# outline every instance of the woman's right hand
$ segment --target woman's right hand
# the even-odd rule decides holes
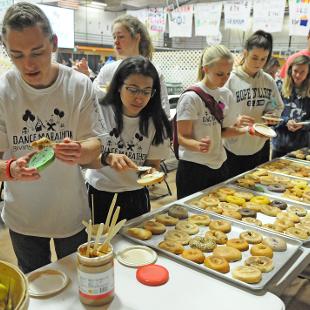
[[[131,169],[137,170],[138,168],[138,166],[130,159],[125,155],[123,154],[110,153],[107,158],[106,161],[109,166],[114,169],[120,172],[123,172],[129,170],[133,170]]]
[[[252,126],[254,124],[255,120],[254,118],[246,115],[239,115],[237,119],[237,121],[235,125],[238,127]]]
[[[29,154],[28,154],[13,161],[10,166],[10,173],[14,180],[29,181],[31,181],[36,180],[40,178],[40,174],[36,168],[28,168],[27,166],[31,158],[37,152],[33,152]]]
[[[198,148],[199,152],[206,153],[208,152],[210,148],[211,142],[210,138],[207,135],[206,137],[199,140],[198,143]]]

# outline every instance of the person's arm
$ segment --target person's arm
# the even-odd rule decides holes
[[[170,106],[168,97],[168,93],[165,81],[163,74],[161,74],[159,75],[160,79],[160,83],[161,89],[160,88],[161,94],[161,103],[164,110],[169,120],[171,114],[170,113]]]

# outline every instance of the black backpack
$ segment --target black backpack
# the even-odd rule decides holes
[[[208,108],[210,112],[216,119],[220,124],[222,128],[222,122],[224,117],[223,114],[223,110],[224,106],[223,106],[217,102],[216,101],[212,96],[203,91],[200,87],[196,86],[190,86],[190,87],[186,89],[183,93],[190,91],[194,91],[204,102],[206,107]],[[179,159],[179,145],[178,141],[177,124],[177,114],[175,114],[172,120],[173,136],[173,147],[174,153],[176,158]]]

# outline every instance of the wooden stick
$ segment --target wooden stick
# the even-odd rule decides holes
[[[91,205],[92,219],[93,224],[95,224],[94,215],[94,196],[95,195],[91,194]]]
[[[108,228],[109,230],[113,229],[116,224],[117,220],[119,216],[120,211],[120,207],[118,206],[115,211],[110,225]]]
[[[109,226],[110,220],[113,212],[114,206],[115,206],[118,195],[118,193],[115,193],[110,206],[107,217],[104,227],[104,231],[107,231]]]
[[[103,231],[104,225],[103,223],[100,223],[97,233],[95,240],[94,246],[93,248],[94,254],[97,250],[97,246],[98,247],[100,236],[101,236]]]
[[[88,235],[87,240],[87,244],[86,257],[89,257],[90,248],[90,244],[92,232],[92,221],[90,218],[87,228],[87,233]]]

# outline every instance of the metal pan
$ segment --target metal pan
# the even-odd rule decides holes
[[[310,160],[296,158],[293,154],[289,153],[283,157],[286,158],[287,158],[295,161],[301,163],[305,164],[309,166],[310,164]],[[299,149],[305,153],[305,155],[310,155],[310,148],[304,147],[306,148],[304,148]]]

